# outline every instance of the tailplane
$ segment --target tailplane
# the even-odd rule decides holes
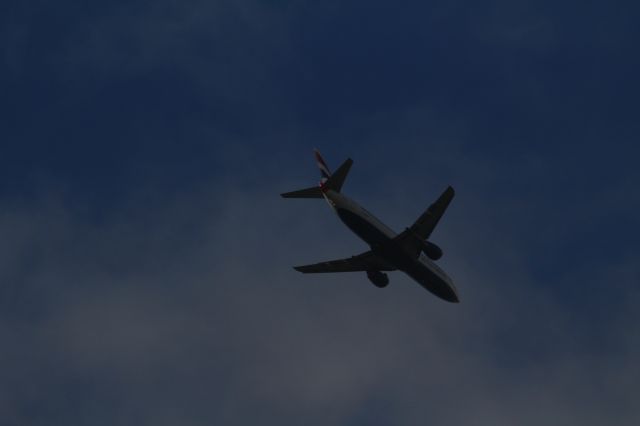
[[[319,186],[314,186],[316,187],[312,187],[286,193],[282,193],[281,196],[284,198],[323,198],[322,191]]]
[[[340,191],[352,165],[353,161],[349,158],[332,174],[329,168],[317,149],[314,152],[316,160],[321,176],[320,182],[318,186],[280,194],[283,198],[323,198],[323,193],[329,190]]]

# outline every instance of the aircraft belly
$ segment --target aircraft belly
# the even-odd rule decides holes
[[[427,265],[413,258],[407,253],[391,238],[380,229],[370,222],[361,216],[343,208],[337,208],[336,211],[341,220],[356,234],[371,246],[374,253],[382,258],[398,269],[406,273],[423,287],[435,295],[450,302],[460,302],[455,289],[451,283],[444,279]]]
[[[341,220],[357,235],[371,246],[376,246],[384,244],[390,241],[390,238],[384,232],[362,217],[349,210],[341,208],[338,208],[336,211]]]
[[[452,284],[443,279],[425,265],[419,262],[415,262],[410,267],[403,270],[406,273],[426,289],[437,296],[447,301],[457,303],[459,299],[456,291]]]

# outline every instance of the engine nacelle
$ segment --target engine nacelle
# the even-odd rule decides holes
[[[367,271],[367,276],[370,281],[378,288],[383,288],[385,287],[389,284],[389,280],[388,275],[379,271]]]
[[[423,246],[423,250],[426,255],[432,260],[437,260],[441,258],[443,254],[443,252],[441,248],[435,244],[428,241],[425,241]]]

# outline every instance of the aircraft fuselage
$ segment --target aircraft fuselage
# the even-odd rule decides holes
[[[416,257],[409,253],[394,239],[397,234],[369,212],[354,201],[340,193],[332,190],[323,191],[324,197],[345,225],[369,245],[374,253],[394,268],[403,271],[426,289],[442,299],[452,302],[459,302],[456,289],[448,275],[422,252]]]

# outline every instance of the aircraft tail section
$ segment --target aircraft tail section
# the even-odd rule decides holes
[[[340,192],[344,182],[345,181],[353,162],[349,157],[330,177],[323,186],[327,189],[331,189],[337,192]]]
[[[321,177],[320,185],[322,186],[325,182],[326,183],[331,176],[331,173],[329,168],[318,150],[314,150],[314,153],[317,165],[320,171]]]
[[[287,198],[323,198],[323,192],[330,190],[340,192],[346,178],[353,163],[353,162],[349,157],[333,174],[317,149],[314,152],[317,165],[320,171],[321,178],[319,186],[307,188],[281,194],[282,197]]]
[[[316,187],[312,187],[299,190],[285,193],[280,195],[284,198],[323,198],[322,191],[319,186],[314,186]]]

